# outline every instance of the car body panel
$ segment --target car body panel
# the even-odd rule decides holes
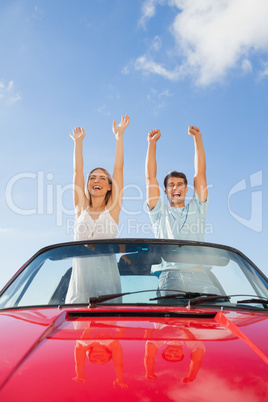
[[[44,248],[35,254],[16,274],[0,292],[0,401],[9,402],[20,400],[29,402],[104,401],[110,400],[125,401],[236,402],[267,402],[268,395],[268,280],[249,259],[238,251],[229,247],[206,243],[145,239],[106,240],[65,243]],[[74,301],[67,298],[72,273],[79,264],[84,273],[92,274],[97,266],[105,277],[96,275],[94,293],[88,284],[82,301]],[[111,256],[119,273],[121,291],[108,291],[103,285],[109,284],[107,264]],[[76,283],[85,284],[84,276],[79,274]],[[166,274],[167,285],[163,286],[162,278]],[[78,265],[77,258],[82,260]]]
[[[0,400],[7,401],[16,401],[19,389],[20,400],[35,401],[66,401],[107,400],[107,396],[112,399],[135,401],[141,400],[150,401],[196,401],[235,401],[240,398],[246,401],[266,401],[268,394],[268,344],[264,335],[259,338],[258,333],[267,334],[268,328],[268,313],[198,308],[189,309],[172,307],[158,308],[110,308],[106,306],[94,308],[30,309],[7,310],[0,312],[0,317],[3,329],[0,334],[1,358],[0,379],[1,383]],[[85,382],[77,382],[77,366],[75,362],[76,345],[87,348],[94,343],[108,345],[112,343],[119,348],[110,360],[102,364],[93,363],[87,358],[80,368],[84,373]],[[161,354],[164,348],[170,344],[181,344],[185,355],[183,360],[179,362],[166,361]],[[158,349],[154,361],[154,369],[155,379],[146,378],[145,353],[147,344],[155,344]],[[205,351],[200,362],[193,362],[191,345],[199,343]],[[121,386],[114,383],[119,359],[123,359],[123,380]],[[191,364],[197,366],[196,378],[187,383],[182,382],[189,374]]]

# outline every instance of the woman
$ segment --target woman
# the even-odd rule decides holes
[[[118,231],[119,216],[122,204],[123,182],[123,166],[124,162],[123,141],[123,134],[129,123],[129,116],[125,115],[117,127],[116,121],[113,121],[113,131],[116,141],[116,146],[114,167],[112,179],[106,170],[102,168],[95,168],[90,173],[85,187],[84,183],[82,146],[85,133],[84,128],[76,127],[71,135],[74,142],[74,197],[75,219],[75,231],[74,240],[87,240],[96,239],[115,238]],[[121,291],[120,278],[115,258],[115,256],[99,256],[88,259],[76,258],[73,263],[73,267],[69,287],[66,298],[66,303],[78,302],[81,303],[87,303],[90,297],[112,293],[116,293]]]

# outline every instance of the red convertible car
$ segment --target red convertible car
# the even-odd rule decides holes
[[[115,239],[58,244],[44,248],[34,255],[17,273],[0,292],[0,400],[4,402],[13,401],[113,401],[202,401],[255,402],[268,400],[268,280],[258,268],[244,255],[236,249],[216,244],[167,240],[129,239]]]

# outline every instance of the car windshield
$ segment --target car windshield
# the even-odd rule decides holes
[[[42,306],[70,306],[85,305],[94,306],[101,303],[112,305],[189,305],[189,299],[196,305],[202,302],[202,307],[206,305],[246,308],[268,309],[268,287],[267,278],[242,254],[238,251],[227,247],[206,243],[157,240],[117,240],[74,242],[51,246],[43,249],[30,260],[3,289],[0,295],[0,309]]]

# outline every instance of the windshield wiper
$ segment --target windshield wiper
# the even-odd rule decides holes
[[[206,294],[201,294],[201,295],[194,298],[190,298],[188,302],[188,309],[192,306],[202,304],[208,302],[219,300],[228,301],[233,297],[249,296],[252,297],[252,296],[253,295],[238,295],[240,294],[232,295],[216,295],[210,294],[212,295]],[[261,304],[266,305],[268,306],[268,299],[260,296],[254,296],[250,299],[240,300],[235,303],[257,303]]]
[[[186,292],[178,290],[177,289],[176,293],[160,296],[154,298],[150,298],[149,301],[164,300],[173,299],[188,300],[188,309],[192,306],[214,301],[229,301],[233,297],[249,296],[254,298],[237,301],[237,303],[259,303],[264,305],[268,305],[268,299],[260,296],[246,295],[221,295],[209,293],[191,292]],[[150,289],[148,290],[143,290],[130,292],[118,293],[103,295],[89,298],[89,307],[92,308],[96,307],[96,305],[104,302],[127,295],[149,292],[155,292],[157,289]],[[165,291],[170,291],[174,292],[174,289],[165,289]],[[162,291],[159,288],[158,291]]]
[[[229,301],[230,300],[230,296],[219,295],[210,293],[188,292],[182,292],[182,290],[180,294],[176,293],[160,296],[149,300],[157,300],[178,299],[187,299],[189,300],[188,305],[189,307],[197,304],[201,304],[205,302],[214,301],[220,299],[225,301]],[[166,288],[165,291],[169,291]]]
[[[216,295],[212,295],[212,294],[210,295],[203,295],[199,297],[197,297],[191,300],[189,300],[188,307],[201,304],[208,302],[219,300],[222,301],[230,301],[230,296]]]
[[[237,305],[239,303],[247,304],[245,303],[249,304],[252,303],[256,303],[268,306],[268,299],[260,297],[261,298],[256,298],[241,300],[237,301]]]
[[[204,303],[218,300],[222,301],[230,301],[231,297],[236,297],[247,296],[252,297],[252,296],[253,295],[242,295],[237,294],[233,295],[216,295],[210,294],[212,295],[206,294],[201,294],[201,295],[195,298],[189,299],[188,304],[188,309],[192,306],[202,304]],[[240,300],[235,303],[257,303],[265,305],[268,305],[268,299],[261,296],[253,296],[253,298],[250,299]]]
[[[203,296],[195,298],[196,299],[189,300],[188,305],[188,309],[192,306],[201,304],[219,299],[221,299],[225,301],[231,301],[229,300],[233,297],[245,296],[247,295],[232,295],[224,296],[216,295],[218,296],[205,297]],[[250,299],[239,300],[235,303],[237,304],[242,303],[240,304],[252,303],[261,304],[267,306],[268,306],[268,299],[260,296],[254,296],[254,297]]]
[[[91,308],[93,308],[97,305],[95,304],[100,304],[106,301],[121,297],[126,295],[130,295],[135,294],[147,292],[155,292],[156,290],[157,289],[153,289],[149,290],[144,290],[129,292],[122,293],[118,293],[103,295],[89,298],[89,307]]]

